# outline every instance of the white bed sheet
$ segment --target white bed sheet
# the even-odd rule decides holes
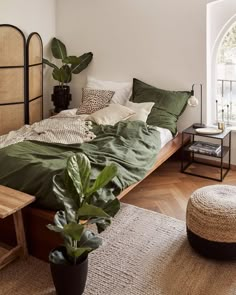
[[[173,136],[169,129],[158,127],[155,128],[160,132],[161,148],[165,146],[163,145],[165,145],[174,138],[173,137]]]

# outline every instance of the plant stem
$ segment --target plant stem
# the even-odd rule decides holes
[[[73,240],[73,248],[77,249],[78,247],[77,241],[75,240]],[[75,255],[74,257],[73,261],[74,259],[74,264],[76,264],[77,258]]]

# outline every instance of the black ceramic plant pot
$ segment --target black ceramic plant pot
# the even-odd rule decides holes
[[[57,294],[58,295],[79,295],[83,294],[86,283],[88,268],[88,257],[86,257],[81,263],[74,265],[55,264],[51,262],[50,264],[51,272],[54,284]]]
[[[55,108],[54,110],[57,114],[58,113],[63,110],[68,109],[69,104],[71,99],[70,88],[69,86],[54,86],[54,92],[52,95],[52,100],[54,104]]]

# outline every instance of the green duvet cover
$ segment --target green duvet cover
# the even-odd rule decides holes
[[[93,132],[97,135],[95,139],[87,143],[69,145],[42,143],[34,141],[25,141],[0,149],[0,184],[31,194],[36,196],[37,200],[35,204],[39,207],[56,210],[61,208],[52,191],[52,179],[53,175],[62,172],[66,164],[67,158],[74,153],[83,152],[88,156],[92,164],[93,174],[94,178],[108,163],[115,162],[118,166],[118,174],[110,185],[106,189],[106,195],[113,194],[117,195],[126,187],[142,179],[155,162],[160,146],[160,133],[153,127],[149,127],[140,121],[134,121],[130,122],[120,122],[114,126],[94,126]]]

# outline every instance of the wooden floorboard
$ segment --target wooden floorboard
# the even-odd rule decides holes
[[[176,159],[170,159],[163,164],[136,187],[125,196],[122,198],[122,202],[132,204],[144,208],[159,212],[185,221],[186,207],[189,198],[194,191],[199,188],[207,185],[218,184],[227,184],[236,185],[236,171],[230,170],[224,181],[220,182],[206,179],[181,173],[180,170],[180,162]],[[207,171],[210,176],[216,177],[219,173],[219,169],[204,166],[192,169],[198,169],[197,171],[203,174]]]

